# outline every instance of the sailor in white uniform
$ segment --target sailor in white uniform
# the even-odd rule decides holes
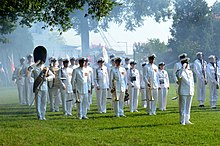
[[[169,86],[169,77],[167,72],[164,68],[165,64],[164,62],[160,62],[159,65],[159,69],[158,73],[159,79],[159,83],[158,98],[159,106],[159,110],[165,111],[166,109],[167,102],[167,98]]]
[[[134,60],[130,61],[130,69],[127,70],[128,83],[128,87],[130,99],[130,112],[138,112],[138,100],[140,85],[140,76],[139,72],[136,68],[136,64],[137,64]]]
[[[149,98],[147,100],[147,111],[149,115],[156,115],[156,106],[158,95],[159,80],[158,73],[158,68],[154,63],[156,55],[154,54],[153,54],[148,57],[149,63],[144,67],[143,72],[145,84],[147,85],[147,89],[146,93],[149,94],[145,97]]]
[[[205,61],[203,57],[203,53],[201,52],[199,52],[196,54],[197,58],[194,62],[194,67],[193,67],[195,75],[196,74],[197,94],[196,94],[199,105],[199,107],[204,107],[204,104],[206,96],[206,83],[207,85],[206,70],[207,62]]]
[[[125,69],[125,68],[120,66],[122,59],[118,57],[119,58],[115,58],[115,62],[116,66],[113,68],[112,69],[110,73],[110,80],[109,85],[110,83],[110,88],[112,92],[114,108],[115,116],[118,117],[125,117],[124,110],[124,100],[125,94],[128,90],[127,89],[127,73]]]
[[[68,58],[64,58],[63,61],[63,65],[64,67],[59,70],[58,73],[58,78],[61,83],[61,94],[63,106],[67,108],[63,110],[65,110],[64,113],[64,114],[68,116],[72,116],[72,106],[73,98],[72,94],[73,96],[73,91],[71,81],[73,69],[69,67],[69,60]]]
[[[72,81],[71,81],[73,89],[73,92],[76,94],[78,111],[78,118],[81,119],[88,119],[87,115],[88,99],[88,93],[92,91],[89,90],[91,89],[89,84],[90,80],[89,71],[86,67],[85,69],[85,63],[86,59],[83,57],[84,58],[79,58],[79,67],[73,70],[72,77]]]
[[[106,113],[106,102],[107,94],[109,87],[109,77],[107,68],[104,64],[104,60],[105,59],[101,58],[97,61],[98,65],[98,69],[97,67],[94,71],[94,79],[96,90],[96,99],[98,108],[98,112],[101,113]]]
[[[184,125],[187,124],[192,124],[190,121],[190,113],[192,100],[194,93],[194,85],[193,72],[190,70],[189,65],[189,58],[185,58],[181,60],[182,67],[178,70],[177,69],[176,75],[178,80],[179,88],[179,102],[180,120],[180,124]]]
[[[216,104],[218,97],[219,93],[218,88],[219,90],[219,68],[216,62],[216,59],[214,55],[210,55],[209,58],[209,63],[208,63],[206,68],[207,78],[210,94],[210,107],[214,109],[216,108]]]
[[[26,101],[25,98],[26,100],[25,83],[26,68],[25,65],[25,57],[22,57],[20,60],[20,64],[19,66],[15,68],[15,70],[13,74],[13,80],[15,80],[17,85],[19,97],[19,101],[20,105],[26,105]]]

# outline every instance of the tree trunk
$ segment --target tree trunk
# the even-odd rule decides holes
[[[82,52],[82,56],[86,56],[86,57],[88,56],[90,40],[89,42],[89,29],[88,22],[87,18],[83,17],[82,19],[81,17],[81,22],[80,26],[81,28],[80,27],[81,33],[81,42]]]

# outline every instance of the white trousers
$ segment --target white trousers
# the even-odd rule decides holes
[[[29,81],[30,79],[29,78],[25,78],[25,86],[26,94],[25,99],[26,97],[25,101],[27,105],[30,105],[34,98],[33,87],[33,83]]]
[[[90,110],[90,106],[92,103],[92,93],[88,93],[88,98],[87,109]]]
[[[66,114],[67,114],[66,101],[67,101],[66,90],[60,89],[61,95],[62,105],[63,113]]]
[[[96,99],[98,108],[98,112],[101,113],[106,113],[106,103],[107,93],[107,89],[103,89],[97,90],[96,88]]]
[[[130,112],[133,112],[137,110],[138,106],[138,99],[139,89],[132,87],[134,88],[130,87],[129,89],[130,103]]]
[[[149,115],[156,115],[156,106],[158,95],[158,89],[153,89],[150,91],[150,90],[148,87],[147,90],[146,89],[148,99],[147,102],[147,111]],[[149,99],[150,96],[150,93],[151,91],[152,95],[154,99],[155,100],[151,101]]]
[[[142,108],[146,108],[147,106],[146,92],[146,90],[147,89],[144,88],[140,89],[141,98],[142,102]]]
[[[216,103],[218,98],[218,93],[219,95],[218,90],[216,87],[216,84],[211,82],[208,82],[210,93],[210,106],[212,107],[216,107]]]
[[[73,98],[73,93],[66,93],[66,110],[68,115],[72,115],[73,101],[74,101]]]
[[[168,89],[166,88],[162,88],[158,90],[158,95],[159,109],[162,110],[166,110],[167,101]]]
[[[80,103],[77,103],[77,109],[78,109],[77,113],[79,118],[82,118],[87,116],[87,112],[88,100],[88,94],[79,94]]]
[[[20,105],[22,105],[26,104],[25,99],[25,86],[26,85],[22,84],[17,83],[18,92],[19,96],[19,101]]]
[[[119,117],[117,116],[123,116],[124,114],[124,102],[125,92],[119,92],[121,91],[117,92],[116,90],[116,95],[118,100],[119,98],[119,101],[113,101],[115,116]]]
[[[55,111],[59,111],[60,97],[58,96],[60,96],[59,92],[59,88],[55,87],[51,88],[48,89],[49,93],[50,105],[50,111],[54,112]]]
[[[47,103],[46,105],[47,99],[47,90],[40,90],[36,95],[35,93],[36,111],[37,109],[38,118],[41,119],[45,118],[46,111],[46,107]]]
[[[191,108],[192,98],[194,96],[190,95],[180,95],[179,98],[179,104],[180,118],[180,122],[181,124],[185,124],[185,123],[189,122],[190,116],[190,112]]]
[[[206,96],[206,88],[205,81],[200,79],[201,78],[197,78],[197,84],[196,82],[197,86],[197,99],[199,103],[199,105],[204,105],[205,100]]]

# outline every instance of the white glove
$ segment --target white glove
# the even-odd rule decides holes
[[[184,63],[182,66],[184,71],[186,69],[187,63]]]

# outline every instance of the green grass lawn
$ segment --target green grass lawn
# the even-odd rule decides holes
[[[74,116],[70,117],[63,116],[62,112],[47,112],[46,121],[41,121],[37,120],[34,106],[30,108],[27,106],[22,106],[18,105],[17,88],[12,88],[8,89],[4,88],[0,88],[0,145],[9,146],[19,145],[23,146],[28,145],[102,145],[178,145],[220,145],[220,111],[219,113],[220,106],[217,106],[217,110],[211,110],[209,107],[208,97],[204,108],[199,108],[195,96],[193,101],[191,115],[191,121],[195,125],[187,125],[183,126],[179,124],[179,117],[177,100],[174,101],[170,100],[175,94],[175,90],[172,85],[169,92],[167,111],[162,112],[158,111],[156,116],[148,116],[146,113],[146,109],[139,108],[140,113],[129,113],[129,109],[127,105],[125,108],[125,113],[127,117],[119,118],[113,117],[113,112],[109,103],[108,106],[108,110],[106,114],[98,114],[96,105],[94,103],[91,109],[88,113],[89,120],[79,120]],[[76,111],[72,111],[74,115],[76,115]]]

